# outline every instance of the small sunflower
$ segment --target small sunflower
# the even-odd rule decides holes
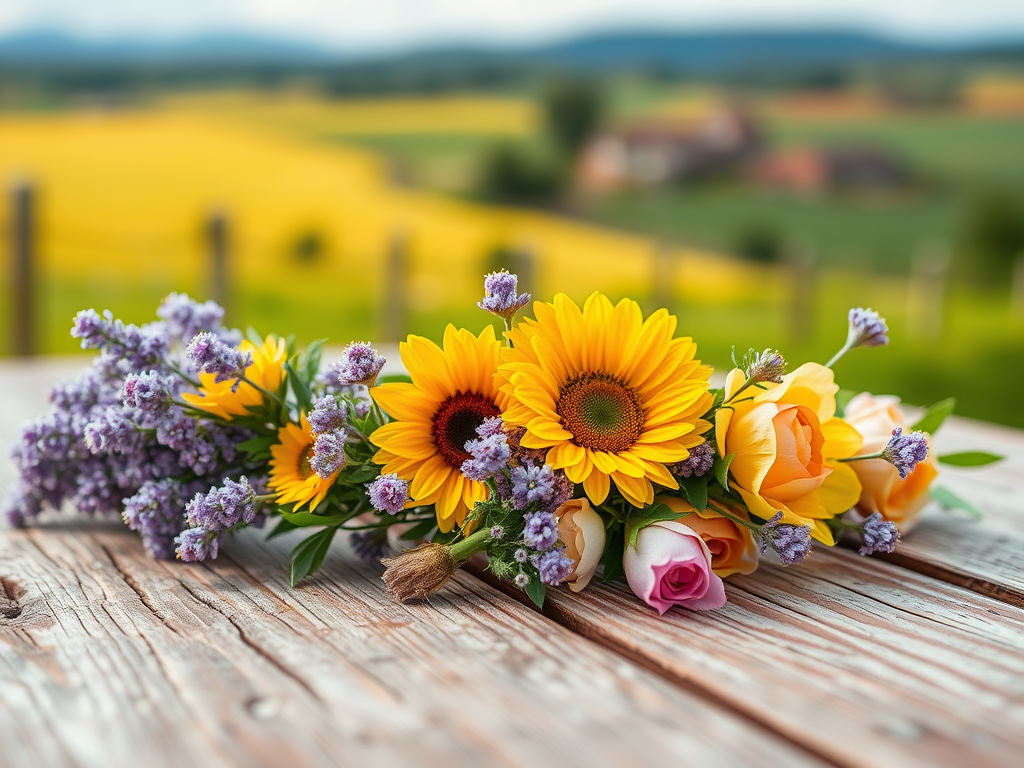
[[[243,381],[232,391],[235,386],[235,379],[217,382],[215,373],[199,373],[201,386],[198,393],[182,393],[182,399],[191,406],[228,420],[236,416],[246,416],[250,413],[246,406],[254,407],[263,404],[265,397],[260,391]],[[270,392],[276,392],[285,376],[284,365],[287,358],[286,341],[268,336],[259,347],[244,339],[238,349],[251,353],[253,362],[245,371],[246,378]]]
[[[556,469],[564,469],[570,481],[583,484],[587,495],[594,504],[601,504],[609,494],[611,480],[631,504],[640,507],[654,502],[654,483],[674,489],[679,485],[665,465],[686,459],[689,450],[703,443],[711,424],[701,418],[714,403],[707,384],[712,370],[695,359],[696,347],[691,338],[673,339],[677,320],[663,308],[644,321],[639,305],[627,299],[614,306],[604,295],[593,293],[582,310],[564,294],[557,295],[553,303],[534,303],[535,319],[527,318],[506,334],[513,347],[504,349],[498,374],[507,424],[524,427],[523,447],[547,450],[546,462]]]
[[[278,430],[278,443],[270,447],[272,458],[270,462],[271,469],[268,487],[278,494],[276,501],[280,504],[296,503],[296,510],[309,503],[311,512],[321,503],[335,481],[340,469],[327,478],[322,478],[315,473],[311,465],[315,439],[305,414],[301,414],[299,425],[289,423]]]
[[[461,474],[461,464],[471,456],[465,450],[466,442],[476,437],[476,428],[486,419],[500,414],[494,377],[498,363],[501,344],[489,325],[478,337],[466,330],[449,325],[444,333],[443,350],[425,337],[411,336],[400,345],[401,358],[413,382],[384,384],[371,390],[374,399],[394,421],[375,431],[369,439],[380,448],[373,460],[383,466],[383,473],[393,473],[410,482],[410,497],[417,504],[434,504],[439,528],[446,532],[463,523],[476,502],[487,499],[487,486],[483,483],[470,480]]]

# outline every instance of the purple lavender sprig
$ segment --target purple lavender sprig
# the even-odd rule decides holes
[[[890,521],[885,520],[881,514],[876,512],[865,519],[860,528],[862,544],[858,551],[860,555],[867,556],[877,552],[888,553],[894,552],[900,539],[900,532],[896,525]]]
[[[713,466],[715,454],[714,445],[708,440],[689,450],[689,455],[686,459],[671,466],[670,471],[676,476],[685,478],[694,477],[701,477],[710,472]]]
[[[367,485],[367,494],[374,509],[392,515],[396,515],[404,509],[409,497],[409,483],[392,473],[381,475],[372,482]]]
[[[386,359],[374,350],[368,342],[355,342],[348,345],[343,352],[342,357],[337,366],[336,373],[339,383],[343,385],[361,384],[370,387],[374,386],[377,378],[386,363]]]
[[[196,335],[189,343],[186,352],[196,369],[206,373],[216,374],[215,382],[220,382],[235,379],[233,390],[237,388],[248,367],[252,365],[252,354],[227,345],[211,333],[205,332]]]
[[[343,429],[347,425],[348,407],[346,403],[340,401],[332,395],[324,395],[316,400],[307,418],[311,429],[314,434],[327,433]]]
[[[764,554],[769,548],[774,550],[778,555],[783,565],[791,565],[801,561],[809,555],[811,547],[810,527],[804,526],[798,526],[782,523],[783,514],[780,510],[769,520],[762,525],[759,536],[758,550],[760,554]]]
[[[825,366],[830,368],[849,351],[858,347],[874,347],[885,346],[889,344],[888,329],[886,322],[879,313],[869,308],[854,308],[849,311],[848,320],[848,334],[845,344]]]
[[[902,427],[898,427],[893,430],[891,440],[881,452],[881,457],[895,466],[899,473],[901,479],[905,479],[908,475],[914,471],[917,465],[926,460],[929,450],[927,436],[923,431],[913,431],[904,435]]]
[[[506,467],[511,456],[511,450],[506,436],[502,429],[503,423],[500,417],[493,417],[486,420],[476,428],[479,438],[465,442],[465,450],[472,456],[461,464],[461,473],[470,480],[482,482],[494,477]]]
[[[345,447],[349,439],[345,429],[337,429],[329,432],[317,434],[314,441],[313,455],[310,460],[310,467],[319,478],[328,479],[343,468],[347,462]]]
[[[484,280],[485,296],[478,304],[480,308],[493,314],[505,320],[507,324],[515,314],[529,303],[532,296],[528,293],[518,294],[518,276],[503,270],[486,275]]]

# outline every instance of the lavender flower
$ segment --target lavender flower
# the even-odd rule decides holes
[[[889,343],[887,326],[885,320],[873,309],[855,308],[850,310],[848,336],[846,347],[850,349],[861,346],[871,347],[884,346]]]
[[[220,533],[208,531],[202,528],[192,528],[181,532],[174,540],[177,557],[185,562],[197,562],[209,559],[216,559],[219,552]]]
[[[506,320],[508,320],[529,303],[531,296],[527,293],[518,294],[518,277],[504,270],[486,275],[484,280],[485,296],[478,304],[480,308]]]
[[[123,518],[130,529],[140,533],[146,550],[155,558],[162,559],[173,557],[175,549],[174,538],[185,526],[185,518],[180,493],[183,485],[176,479],[166,478],[158,481],[147,481],[143,483],[138,492],[124,500]]]
[[[500,525],[496,525],[491,528],[490,533],[491,538],[495,540],[499,540],[503,538],[505,534],[504,528]]]
[[[339,402],[333,395],[324,395],[315,401],[312,410],[307,417],[312,431],[316,433],[327,433],[344,428],[346,423],[348,407],[344,402]]]
[[[319,434],[315,437],[313,454],[310,460],[310,466],[316,475],[324,479],[328,479],[345,466],[347,459],[344,448],[348,440],[347,433],[343,430],[336,430]]]
[[[517,562],[521,564],[526,562],[529,558],[529,554],[527,550],[522,548],[518,548],[514,554],[514,558]]]
[[[897,427],[893,432],[890,441],[881,453],[881,457],[888,461],[896,467],[901,478],[904,479],[913,472],[917,465],[927,458],[929,448],[926,434],[921,431],[912,431],[904,436],[902,427]]]
[[[714,462],[715,448],[711,442],[706,441],[690,450],[687,459],[677,463],[670,468],[671,472],[677,476],[685,478],[694,477],[702,477],[711,471]]]
[[[523,515],[524,523],[524,540],[529,547],[538,551],[546,550],[553,546],[558,540],[558,531],[553,515],[547,511],[538,511]]]
[[[170,336],[182,344],[186,344],[195,336],[203,332],[213,333],[224,343],[235,346],[241,342],[241,335],[238,331],[228,330],[221,326],[226,311],[213,301],[199,302],[193,300],[185,293],[171,293],[163,301],[157,311],[157,316],[165,322]]]
[[[366,531],[356,531],[351,534],[349,542],[356,555],[364,561],[379,561],[389,553],[386,531],[385,527]]]
[[[779,511],[761,527],[758,550],[762,555],[770,548],[776,551],[783,565],[791,565],[801,561],[809,555],[811,546],[810,528],[805,526],[798,526],[782,523],[783,513]]]
[[[213,488],[206,494],[198,493],[186,506],[186,516],[190,526],[212,532],[218,532],[234,528],[238,526],[251,524],[255,520],[257,502],[255,492],[246,477],[242,476],[238,481],[226,479],[221,487]]]
[[[114,360],[126,370],[139,371],[150,369],[159,366],[170,349],[170,340],[163,325],[155,324],[142,328],[132,325],[126,325],[113,317],[109,309],[101,316],[93,309],[81,311],[76,315],[71,332],[72,337],[80,338],[82,349],[100,349],[107,358]]]
[[[520,572],[515,576],[514,581],[515,585],[521,589],[524,589],[530,582],[529,576],[527,574]]]
[[[367,486],[367,494],[374,509],[393,515],[396,515],[403,510],[408,499],[409,483],[394,474],[385,474],[380,476]]]
[[[759,353],[751,350],[744,359],[744,371],[747,381],[754,382],[780,383],[787,364],[783,356],[779,352],[769,348]]]
[[[366,342],[356,342],[348,345],[345,349],[337,368],[338,380],[342,385],[363,384],[369,387],[373,386],[387,359],[380,355]]]
[[[226,345],[211,333],[206,332],[195,335],[188,345],[186,354],[198,370],[216,374],[216,383],[235,378],[237,386],[246,369],[252,364],[252,354]]]
[[[162,375],[154,371],[141,374],[130,374],[125,378],[121,393],[121,398],[126,406],[138,409],[147,415],[153,417],[159,417],[165,414],[171,407],[177,384],[173,377]]]
[[[543,503],[548,501],[554,490],[554,473],[550,466],[545,464],[541,466],[522,466],[513,468],[511,472],[513,503],[516,509],[521,509],[532,503],[538,502]]]
[[[141,436],[136,426],[122,408],[111,408],[104,411],[97,420],[89,422],[85,427],[83,435],[85,445],[94,453],[116,453],[127,454],[138,450],[141,443]]]
[[[480,481],[485,481],[499,472],[507,465],[510,457],[510,448],[506,437],[502,431],[498,433],[465,442],[465,448],[472,458],[462,462],[461,473],[471,480]]]
[[[573,560],[565,556],[565,547],[558,547],[533,556],[530,561],[538,570],[541,582],[549,586],[556,586],[566,579],[571,573],[575,565]]]
[[[865,557],[876,552],[890,553],[894,552],[900,539],[900,534],[897,526],[893,523],[884,519],[881,514],[876,512],[864,520],[861,527],[862,544],[858,553]]]

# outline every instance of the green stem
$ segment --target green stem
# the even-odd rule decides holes
[[[242,381],[248,384],[260,392],[268,398],[276,402],[283,407],[285,403],[275,394],[252,381],[243,375],[238,377],[240,381]]]
[[[278,494],[274,493],[262,495],[255,495],[255,500],[262,503],[271,502],[277,499]]]
[[[848,341],[832,358],[824,367],[831,368],[848,352],[853,348]]]
[[[761,527],[758,525],[743,519],[720,507],[709,502],[708,507],[715,511],[724,517],[742,526],[747,528],[753,532],[759,534]]]
[[[491,536],[490,529],[481,529],[460,542],[450,545],[449,550],[452,557],[457,563],[465,560],[473,555],[487,550],[491,540]]]
[[[884,459],[884,450],[875,453],[850,457],[837,459],[838,462],[847,463],[858,461],[874,459]]]

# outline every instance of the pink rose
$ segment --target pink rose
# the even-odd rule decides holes
[[[640,530],[635,547],[626,545],[623,564],[629,586],[636,595],[663,614],[674,604],[692,610],[708,610],[722,607],[726,602],[723,580],[712,572],[711,565],[712,556],[709,549],[699,534],[682,523],[674,521],[659,521]]]

